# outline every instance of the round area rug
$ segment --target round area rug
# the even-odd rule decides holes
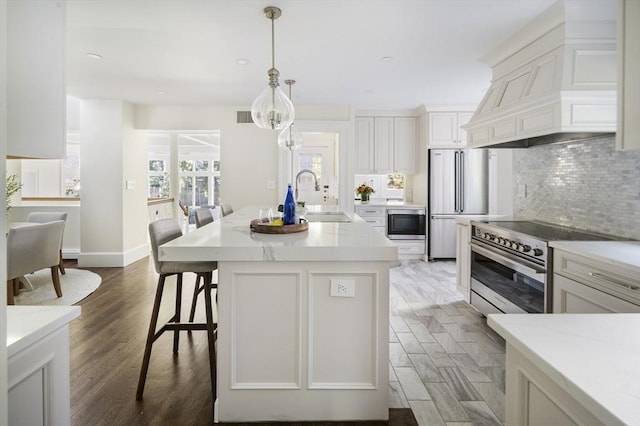
[[[93,272],[79,269],[65,268],[66,274],[60,274],[60,280],[63,296],[59,298],[56,295],[51,278],[51,273],[49,268],[26,275],[34,288],[31,292],[21,288],[20,292],[15,298],[15,305],[72,305],[80,301],[89,295],[97,289],[101,283],[101,277]]]

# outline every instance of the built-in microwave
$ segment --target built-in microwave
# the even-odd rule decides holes
[[[426,218],[425,209],[387,209],[387,236],[389,239],[404,240],[422,240],[426,239]]]

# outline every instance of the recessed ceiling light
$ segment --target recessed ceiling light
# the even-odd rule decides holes
[[[248,59],[244,58],[241,58],[237,59],[237,64],[242,65],[247,65],[250,61]]]
[[[393,61],[393,57],[389,56],[385,56],[380,59],[383,62],[391,62]]]
[[[88,53],[85,55],[89,58],[94,59],[103,59],[103,56],[99,54],[93,53]]]
[[[165,95],[168,93],[164,91],[158,91],[158,94],[161,95]]]
[[[367,89],[365,92],[366,93],[371,95],[376,93],[375,92],[373,89]]]

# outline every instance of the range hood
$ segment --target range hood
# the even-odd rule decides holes
[[[602,137],[615,134],[616,128],[616,0],[563,0],[555,3],[504,43],[479,60],[492,67],[493,76],[491,85],[469,122],[463,127],[467,132],[468,146],[475,147],[514,148]]]

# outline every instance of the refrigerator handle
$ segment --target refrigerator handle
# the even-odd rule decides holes
[[[459,151],[455,151],[454,156],[454,180],[455,184],[454,185],[454,211],[458,213],[459,189]]]
[[[460,181],[459,185],[460,189],[460,200],[459,204],[460,204],[459,210],[460,212],[464,212],[464,200],[465,190],[464,186],[465,182],[465,174],[464,176],[465,166],[464,151],[460,151]]]

